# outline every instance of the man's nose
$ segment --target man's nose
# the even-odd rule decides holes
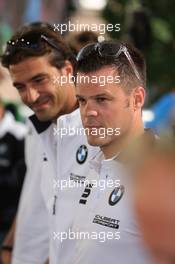
[[[94,104],[95,103],[89,102],[87,102],[85,111],[85,115],[86,117],[90,117],[91,116],[96,117],[98,114],[97,110]]]
[[[26,102],[29,104],[33,104],[35,101],[36,103],[36,101],[39,97],[39,92],[37,91],[38,90],[32,87],[27,87],[26,92]]]

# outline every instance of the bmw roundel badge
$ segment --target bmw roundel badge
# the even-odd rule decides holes
[[[83,164],[86,160],[88,155],[88,150],[86,146],[85,145],[81,145],[78,149],[76,153],[76,159],[79,164]]]
[[[117,203],[119,202],[122,197],[124,193],[125,189],[123,185],[119,185],[121,186],[115,188],[111,193],[109,199],[109,203],[112,207],[113,206]]]

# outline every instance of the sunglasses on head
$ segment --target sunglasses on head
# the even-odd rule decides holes
[[[34,34],[23,37],[22,37],[18,39],[15,41],[11,40],[7,42],[7,46],[6,48],[5,55],[12,55],[16,50],[23,49],[31,49],[36,50],[36,49],[40,50],[41,48],[41,42],[43,41],[47,43],[50,46],[60,52],[60,50],[57,45],[55,45],[51,39],[47,37],[43,34]]]
[[[124,53],[130,64],[135,74],[139,81],[141,81],[140,75],[132,58],[126,46],[122,45],[123,44],[114,43],[100,42],[102,43],[89,44],[82,48],[79,52],[76,58],[77,62],[79,62],[83,60],[90,55],[93,51],[97,52],[100,57],[109,57],[118,58],[122,52]]]

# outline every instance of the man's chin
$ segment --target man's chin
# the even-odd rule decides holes
[[[89,145],[94,146],[103,146],[105,144],[104,139],[105,138],[93,137],[89,137],[87,138]]]
[[[54,119],[51,115],[44,113],[40,113],[42,112],[38,113],[35,113],[35,114],[37,117],[39,121],[44,122],[52,121]]]

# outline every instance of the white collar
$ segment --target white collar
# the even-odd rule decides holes
[[[115,155],[111,158],[107,159],[106,160],[103,153],[100,149],[99,152],[89,161],[90,167],[90,168],[95,170],[98,173],[100,173],[100,171],[102,164],[108,164],[114,161],[117,162],[116,159],[119,156],[120,152]]]

